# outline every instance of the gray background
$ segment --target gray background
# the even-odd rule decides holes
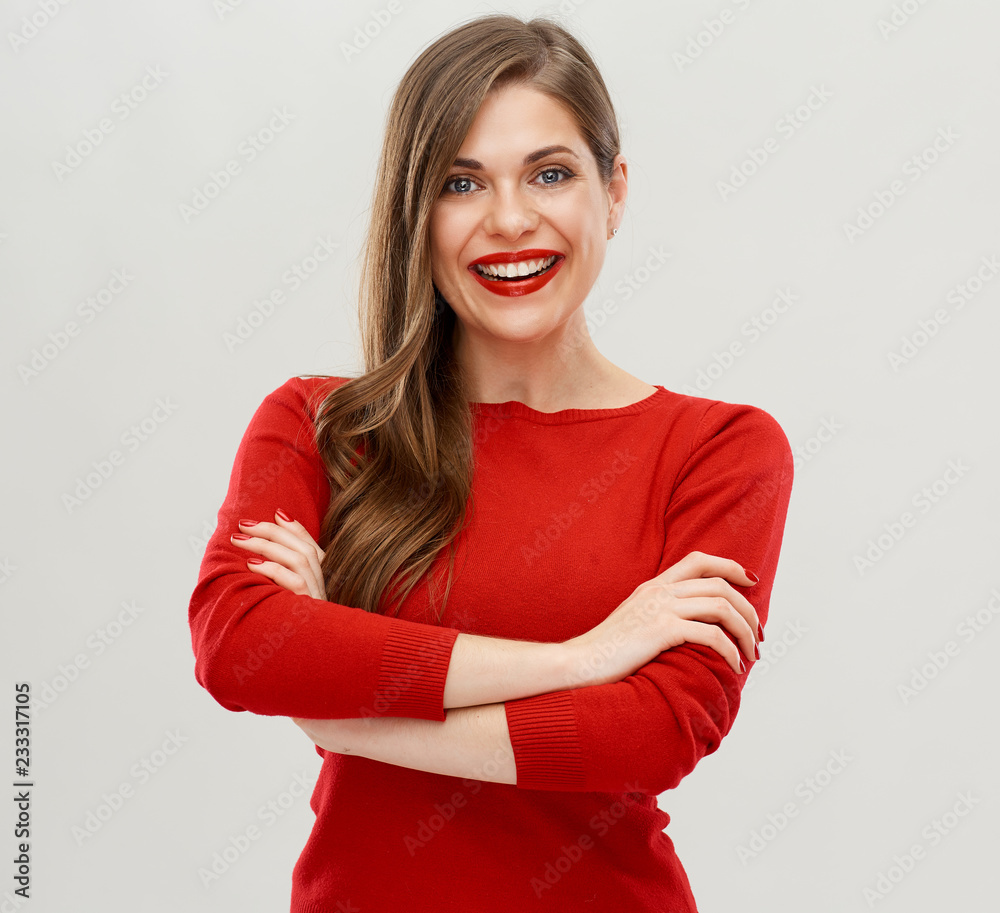
[[[799,455],[766,641],[732,733],[677,789],[659,797],[701,910],[986,910],[995,908],[997,767],[996,658],[1000,645],[996,397],[999,280],[986,265],[1000,254],[998,6],[986,0],[810,3],[775,0],[627,4],[592,1],[500,6],[516,13],[555,12],[593,51],[619,110],[631,184],[626,217],[587,305],[599,349],[645,382],[764,408],[778,419]],[[46,16],[41,1],[4,4],[0,56],[0,271],[5,438],[0,585],[7,708],[17,680],[56,697],[34,715],[33,912],[89,908],[136,912],[287,909],[291,872],[313,819],[295,777],[313,784],[320,762],[306,736],[287,720],[226,712],[195,682],[186,607],[244,428],[263,397],[295,373],[353,374],[359,367],[354,303],[359,251],[386,108],[399,78],[420,49],[464,19],[496,8],[484,4],[399,1],[368,45],[348,56],[343,50],[387,3],[73,2]],[[181,209],[232,158],[242,169],[200,214],[186,218]],[[77,506],[63,499],[114,448],[125,460]],[[255,823],[261,836],[209,884],[198,875]],[[296,291],[281,277],[311,254],[320,237],[338,246]],[[225,341],[275,287],[287,298],[237,346]],[[238,151],[276,109],[290,121],[252,161]],[[133,791],[87,840],[78,831],[124,783]],[[67,154],[106,118],[114,128],[72,169]],[[144,419],[154,431],[128,450],[121,438]],[[132,277],[118,295],[106,290],[116,269]],[[709,367],[736,342],[743,345],[726,369]],[[863,232],[844,230],[869,208],[876,216]],[[643,271],[652,249],[670,254],[657,271]],[[737,190],[720,188],[741,167],[751,174]],[[0,867],[0,898],[13,887],[8,862]],[[781,313],[771,305],[782,289],[795,301]],[[272,801],[282,813],[269,824],[258,813]],[[3,757],[12,758],[13,732],[6,726]],[[747,322],[757,318],[767,330],[754,339]],[[5,823],[2,859],[15,850]],[[892,365],[908,338],[912,358]],[[755,168],[750,150],[770,150]]]

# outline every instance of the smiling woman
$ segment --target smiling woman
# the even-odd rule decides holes
[[[730,732],[749,665],[758,659],[792,483],[792,454],[779,424],[760,408],[683,395],[636,378],[601,355],[588,334],[584,307],[624,213],[628,170],[610,97],[591,55],[554,21],[491,14],[437,38],[410,66],[393,97],[376,179],[360,291],[365,371],[357,377],[295,376],[265,398],[247,427],[189,607],[197,679],[226,709],[289,717],[311,739],[324,762],[310,803],[317,819],[292,876],[292,913],[338,910],[627,911],[697,910],[655,797],[677,785]]]

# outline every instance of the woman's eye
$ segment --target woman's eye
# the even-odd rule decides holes
[[[449,179],[445,186],[445,191],[449,191],[453,184],[472,184],[476,183],[470,178],[464,177],[457,177],[455,178]],[[462,191],[451,190],[450,192],[457,193],[463,195]]]
[[[537,174],[536,179],[543,185],[553,185],[564,182],[575,175],[567,168],[560,166],[547,168]],[[444,192],[456,195],[466,195],[472,188],[468,185],[477,185],[471,177],[452,177],[445,183]],[[544,180],[545,175],[557,175],[563,179]]]
[[[573,174],[567,169],[560,166],[546,169],[539,173],[539,178],[547,174],[553,174],[560,175],[567,179],[573,177]],[[551,184],[562,183],[563,181],[554,180],[547,181],[542,180],[542,184]]]

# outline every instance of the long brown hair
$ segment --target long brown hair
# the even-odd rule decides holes
[[[471,20],[438,38],[420,54],[399,83],[390,108],[375,182],[360,281],[359,312],[365,372],[326,392],[316,411],[316,441],[331,483],[331,504],[321,527],[322,564],[328,599],[378,613],[394,605],[393,615],[445,546],[451,548],[448,581],[438,618],[443,612],[454,570],[454,544],[471,508],[473,441],[468,389],[451,345],[456,316],[432,282],[428,222],[452,164],[488,92],[512,84],[527,84],[560,102],[575,119],[607,186],[620,145],[617,119],[606,86],[588,50],[562,26],[541,16],[525,21],[511,15],[493,14]]]

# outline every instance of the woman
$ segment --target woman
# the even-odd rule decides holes
[[[791,486],[792,454],[778,423],[761,409],[680,395],[632,376],[600,355],[587,332],[583,308],[623,214],[628,176],[610,97],[590,55],[554,22],[494,15],[472,21],[439,38],[409,67],[392,102],[375,188],[362,280],[365,373],[356,378],[294,377],[264,399],[247,429],[189,609],[198,680],[224,708],[291,717],[311,738],[324,762],[311,802],[317,820],[293,874],[292,910],[612,911],[697,909],[656,800],[717,747],[732,725],[748,667],[758,655]]]

